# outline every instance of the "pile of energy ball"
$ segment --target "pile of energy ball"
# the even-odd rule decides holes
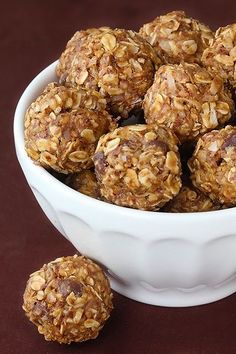
[[[236,23],[220,28],[214,33],[205,25],[196,20],[189,18],[180,10],[159,17],[141,27],[138,34],[132,30],[114,29],[106,27],[78,31],[69,41],[59,60],[56,70],[58,82],[49,83],[42,93],[29,107],[25,116],[25,146],[27,153],[34,161],[50,171],[53,175],[74,189],[91,197],[122,206],[144,210],[174,212],[197,212],[226,208],[236,205],[236,128],[234,124],[234,92],[236,88]],[[43,266],[40,270],[31,275],[25,290],[23,307],[27,315],[47,340],[55,340],[61,343],[78,342],[96,337],[112,311],[112,295],[108,280],[100,267],[83,256],[61,257]]]
[[[114,29],[106,27],[77,31],[69,41],[59,60],[56,70],[58,82],[49,84],[38,98],[28,108],[25,118],[25,147],[28,155],[37,163],[49,170],[57,172],[63,182],[80,192],[95,198],[122,206],[144,210],[176,212],[192,212],[212,210],[230,207],[236,205],[236,127],[232,126],[234,110],[233,92],[236,87],[236,24],[220,28],[214,33],[205,25],[194,19],[187,17],[183,11],[175,11],[159,17],[141,27],[138,34],[132,30]]]

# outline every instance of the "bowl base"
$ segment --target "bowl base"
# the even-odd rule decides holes
[[[200,286],[190,289],[156,289],[146,288],[140,284],[140,286],[136,285],[132,286],[120,282],[109,274],[108,275],[111,284],[111,288],[118,293],[124,296],[133,300],[141,302],[147,304],[166,307],[185,307],[196,306],[211,303],[217,301],[226,297],[236,292],[236,275],[235,275],[225,282],[218,286],[213,287],[209,287],[204,285]]]

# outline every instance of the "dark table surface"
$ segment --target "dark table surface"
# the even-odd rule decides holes
[[[1,65],[0,104],[0,248],[0,354],[27,354],[72,353],[95,354],[105,353],[120,354],[126,353],[145,354],[236,354],[236,294],[212,304],[189,308],[166,308],[141,304],[116,294],[114,298],[115,309],[109,322],[96,340],[68,346],[47,342],[38,334],[36,329],[26,318],[21,308],[23,292],[28,275],[45,263],[61,255],[71,255],[75,253],[74,247],[57,232],[43,214],[26,183],[15,156],[12,129],[14,109],[22,92],[31,79],[42,69],[58,58],[68,39],[79,29],[104,25],[136,29],[156,16],[175,9],[184,9],[188,14],[209,24],[213,29],[236,21],[236,1],[232,0],[162,1],[148,0],[138,1],[112,0],[100,1],[52,0],[46,1],[6,0],[0,2],[0,61]]]

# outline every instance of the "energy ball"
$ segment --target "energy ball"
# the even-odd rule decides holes
[[[185,12],[181,11],[174,11],[156,18],[151,22],[144,25],[141,28],[139,32],[141,36],[147,40],[153,47],[156,51],[157,55],[166,63],[178,64],[182,62],[195,63],[201,63],[201,57],[204,50],[209,46],[209,42],[213,37],[213,33],[207,26],[196,20],[186,16]]]
[[[38,328],[39,333],[44,335],[46,341],[57,341],[60,343],[80,342],[96,338],[109,317],[113,307],[112,302],[112,295],[108,280],[99,266],[90,260],[82,256],[74,255],[76,256],[63,257],[44,265],[41,269],[33,273],[30,277],[27,283],[23,298],[24,301],[23,308],[27,316]]]
[[[235,89],[236,87],[236,23],[218,29],[215,34],[215,38],[211,42],[209,48],[206,48],[204,52],[203,51],[202,61],[205,66],[215,74],[221,75],[223,79],[228,80]]]
[[[210,197],[214,202],[223,204],[230,207],[236,205],[236,128],[229,125],[220,130],[214,130],[202,136],[198,142],[192,158],[190,159],[188,164],[191,172],[191,179],[194,185],[204,193]]]
[[[79,87],[83,87],[87,89],[93,89],[99,91],[102,96],[106,98],[112,113],[127,118],[128,112],[135,108],[140,108],[143,97],[147,90],[152,84],[155,71],[155,67],[159,66],[161,62],[148,42],[146,42],[143,38],[133,31],[121,29],[113,29],[106,27],[89,29],[76,32],[67,45],[65,50],[60,57],[56,72],[61,82]]]
[[[25,118],[25,148],[28,155],[37,163],[48,169],[51,168],[56,171],[62,173],[73,173],[92,167],[93,163],[91,158],[94,153],[98,140],[103,134],[116,127],[116,124],[105,109],[106,105],[106,101],[101,97],[99,93],[94,91],[78,90],[74,88],[69,88],[52,83],[48,85],[41,95],[31,104],[26,113]]]
[[[100,189],[94,172],[90,170],[83,170],[83,171],[73,174],[69,175],[66,181],[66,184],[77,191],[81,193],[96,199],[100,199],[101,197],[100,193]]]
[[[100,186],[101,195],[108,201],[118,205],[145,210],[157,210],[161,207],[178,193],[181,186],[181,165],[178,152],[177,139],[171,132],[161,127],[157,129],[144,124],[142,125],[135,125],[118,128],[112,132],[107,134],[100,138],[94,157],[95,170]]]
[[[162,65],[156,73],[153,85],[148,90],[143,102],[144,113],[147,124],[163,125],[172,130],[177,135],[181,142],[194,140],[203,134],[223,124],[229,120],[232,114],[234,106],[230,91],[224,86],[222,78],[216,75],[212,75],[205,69],[196,64],[183,63],[178,65],[176,64]]]
[[[207,196],[205,195],[200,191],[192,186],[185,185],[181,189],[177,196],[173,199],[164,207],[163,211],[167,212],[180,213],[197,212],[201,212],[215,210],[221,209],[220,208],[219,204],[214,204],[212,200]]]

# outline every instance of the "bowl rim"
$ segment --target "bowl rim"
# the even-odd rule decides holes
[[[76,200],[80,199],[84,203],[98,207],[113,209],[114,213],[125,214],[131,217],[140,216],[148,219],[155,217],[155,218],[160,217],[168,219],[172,218],[173,220],[183,221],[187,218],[207,218],[212,219],[225,216],[227,214],[233,214],[235,207],[225,209],[199,212],[178,213],[159,211],[146,211],[117,205],[93,198],[83,194],[73,189],[57,179],[57,178],[53,176],[43,167],[35,164],[26,153],[24,146],[24,133],[23,122],[25,113],[28,106],[27,104],[28,98],[32,96],[32,92],[39,91],[39,86],[45,87],[48,82],[47,78],[49,74],[52,74],[52,70],[55,70],[58,60],[56,60],[38,73],[26,87],[17,103],[14,116],[13,129],[15,148],[19,163],[22,164],[21,159],[27,165],[27,169],[39,178],[43,178],[46,183],[53,183],[60,193],[66,193],[68,197]]]

